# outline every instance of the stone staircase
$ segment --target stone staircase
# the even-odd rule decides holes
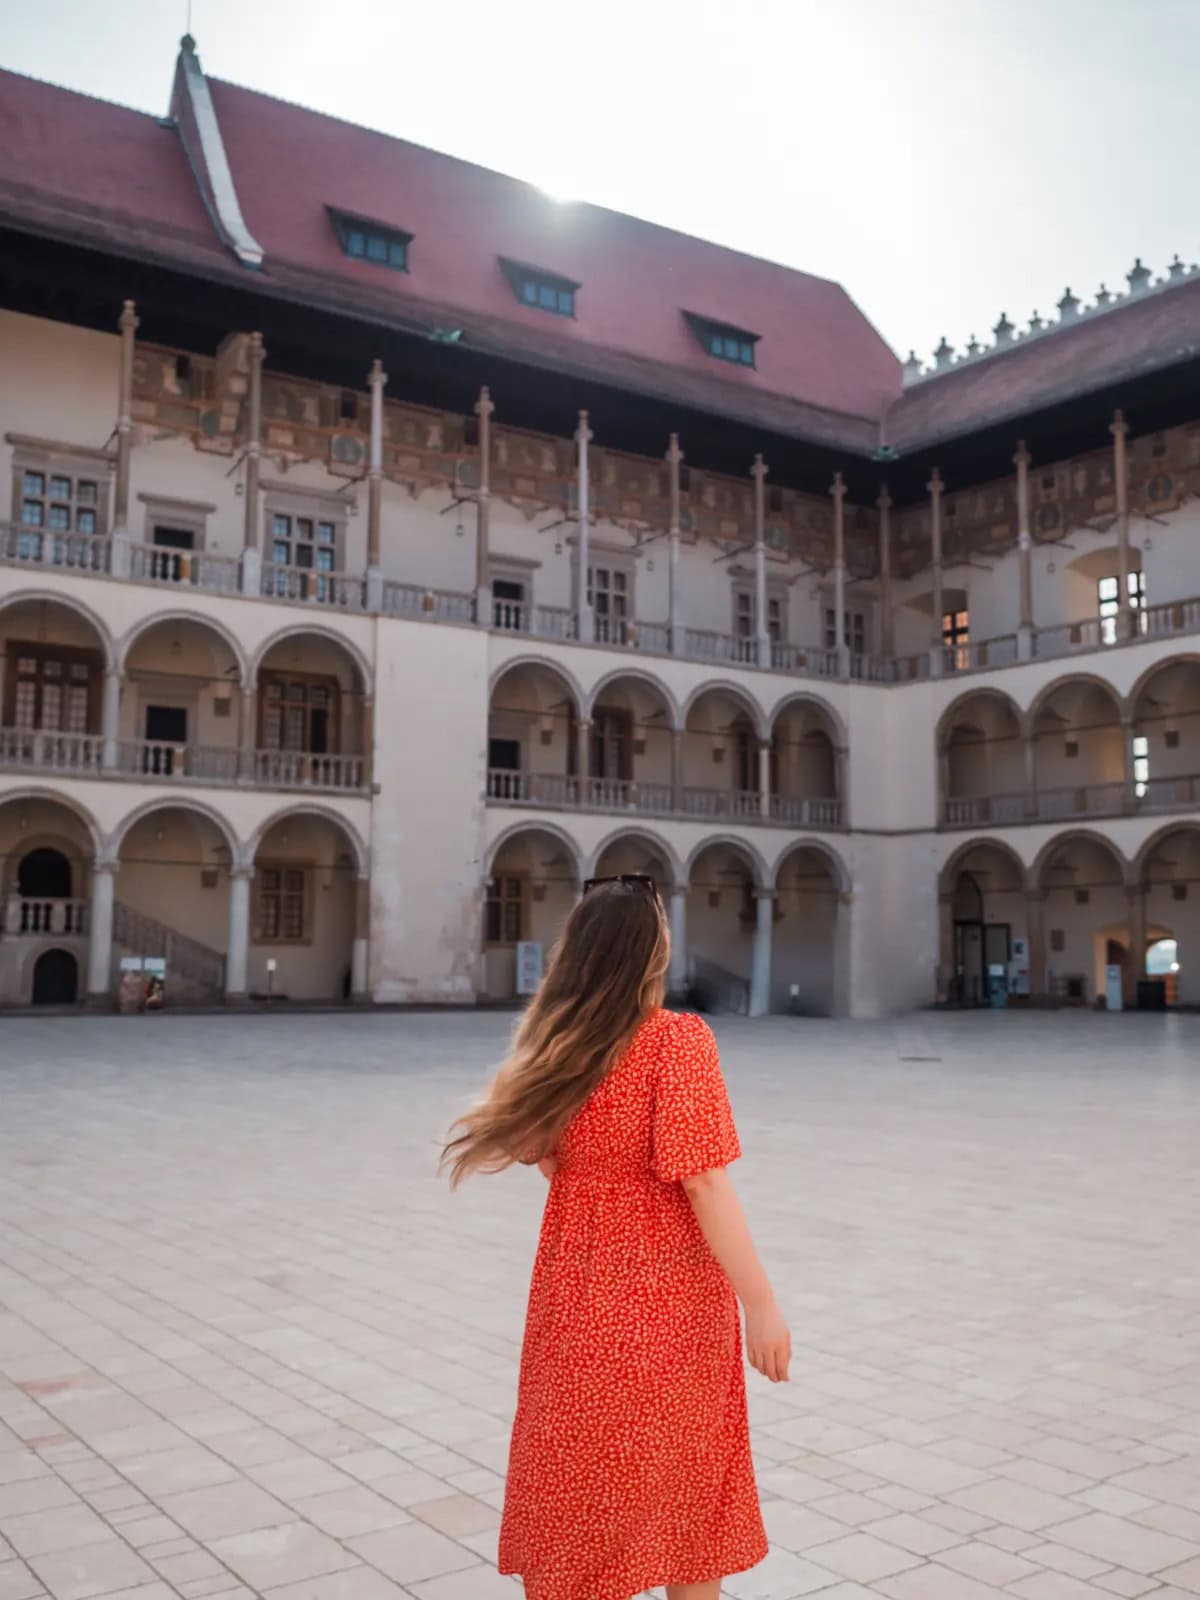
[[[119,978],[119,959],[121,955],[164,958],[167,969],[165,992],[167,1004],[205,1004],[220,1001],[224,994],[225,957],[219,952],[153,918],[118,901],[114,906],[114,982]]]
[[[714,1014],[748,1015],[750,987],[749,982],[715,963],[691,954],[688,961],[688,990],[691,1004],[703,1012]]]

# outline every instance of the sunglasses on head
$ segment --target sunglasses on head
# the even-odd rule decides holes
[[[642,890],[655,898],[658,892],[655,879],[650,875],[631,873],[624,873],[615,875],[595,877],[585,880],[582,893],[586,895],[598,886],[614,883],[619,883]]]

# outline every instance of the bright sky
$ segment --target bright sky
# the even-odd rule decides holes
[[[984,341],[1002,309],[1021,326],[1035,309],[1049,319],[1067,283],[1087,303],[1101,280],[1120,289],[1136,254],[1159,274],[1176,251],[1189,263],[1200,258],[1194,153],[1195,63],[1200,57],[1198,0],[729,0],[605,0],[604,6],[556,0],[430,0],[191,0],[191,23],[205,71],[524,177],[560,194],[616,208],[841,281],[902,356],[912,345],[926,359],[943,333],[960,348],[972,333]],[[166,110],[177,40],[188,23],[188,0],[41,0],[0,2],[0,65],[160,114]]]

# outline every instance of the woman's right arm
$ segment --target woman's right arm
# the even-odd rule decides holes
[[[773,1382],[787,1381],[791,1349],[790,1335],[754,1246],[738,1196],[723,1166],[682,1179],[682,1185],[704,1236],[744,1308],[747,1356],[752,1366]]]

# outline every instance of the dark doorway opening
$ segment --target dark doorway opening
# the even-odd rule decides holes
[[[178,748],[187,744],[187,709],[179,707],[148,705],[145,709],[144,738],[151,743],[143,750],[142,765],[144,772],[155,775],[170,776],[174,772]]]
[[[72,871],[69,859],[61,852],[52,848],[40,848],[31,851],[22,858],[18,870],[18,892],[22,899],[70,899],[72,895]]]
[[[34,967],[32,988],[32,1000],[34,1005],[64,1005],[76,1003],[78,996],[78,965],[75,957],[70,952],[60,949],[52,949],[43,953],[38,959]]]

